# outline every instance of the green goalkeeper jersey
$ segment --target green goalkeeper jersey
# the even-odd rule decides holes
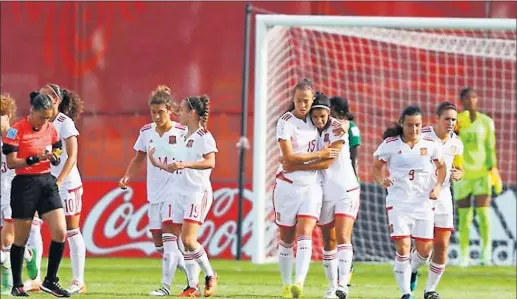
[[[458,114],[458,126],[457,131],[464,146],[463,160],[464,178],[469,179],[474,179],[487,176],[490,169],[497,166],[496,157],[496,150],[495,146],[496,142],[494,122],[490,117],[478,111],[474,123],[471,120],[469,111],[464,111]]]
[[[361,136],[360,131],[356,124],[352,122],[349,122],[349,128],[348,132],[349,146],[351,148],[361,145]]]

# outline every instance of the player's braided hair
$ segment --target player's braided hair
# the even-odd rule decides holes
[[[0,115],[6,115],[13,119],[15,115],[17,107],[16,106],[15,101],[10,95],[6,93],[2,93],[0,97]]]
[[[422,115],[422,111],[419,107],[415,105],[412,105],[407,107],[403,110],[398,122],[394,122],[391,126],[387,128],[383,134],[383,139],[400,136],[403,134],[403,129],[402,124],[407,116],[409,116]]]
[[[168,86],[164,85],[158,85],[156,89],[151,93],[151,96],[149,101],[149,105],[156,105],[165,104],[167,108],[167,109],[171,109],[172,105],[171,89]]]
[[[192,110],[196,111],[197,115],[201,118],[203,127],[207,129],[207,125],[210,111],[210,100],[208,96],[206,95],[202,95],[204,96],[192,96],[185,99],[186,100],[188,105],[187,106]]]

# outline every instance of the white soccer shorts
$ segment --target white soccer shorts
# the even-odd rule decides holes
[[[454,212],[453,207],[453,203],[452,194],[450,188],[446,188],[441,190],[439,198],[436,201],[435,206],[434,221],[434,225],[435,229],[439,230],[443,230],[454,231],[454,223],[453,214]]]
[[[297,218],[305,217],[312,218],[318,221],[320,217],[322,202],[322,187],[320,182],[315,182],[310,185],[296,185],[280,179],[276,179],[276,184],[273,191],[273,206],[275,214],[275,221],[278,226],[283,226],[290,227],[295,226],[297,222]]]
[[[162,229],[162,214],[164,214],[169,207],[169,205],[165,202],[161,202],[157,203],[150,203],[148,207],[149,231],[154,232],[161,231]]]
[[[192,193],[188,195],[178,194],[180,193],[175,194],[172,200],[168,201],[166,209],[162,209],[162,222],[171,222],[175,224],[182,224],[185,222],[192,222],[202,224],[204,221],[209,211],[213,201],[213,194],[211,189],[203,190],[205,191]]]
[[[82,209],[82,200],[83,190],[82,186],[75,188],[71,189],[61,186],[59,193],[63,206],[66,217],[70,217],[81,214]]]
[[[12,222],[12,212],[11,210],[10,203],[5,203],[0,206],[0,227],[3,227],[4,222]]]
[[[323,201],[321,210],[321,214],[319,218],[319,226],[325,226],[333,223],[336,217],[347,217],[356,220],[360,204],[360,186],[351,190],[347,191],[345,195],[340,198],[338,197],[323,193]]]
[[[398,209],[395,207],[387,207],[388,219],[390,233],[391,239],[413,238],[418,241],[432,241],[434,234],[434,218],[431,212],[428,217],[422,218],[418,218],[410,212]]]

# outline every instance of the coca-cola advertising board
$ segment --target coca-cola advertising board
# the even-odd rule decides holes
[[[82,233],[84,237],[88,256],[123,257],[136,257],[159,256],[155,249],[148,227],[146,188],[146,182],[133,182],[127,190],[118,189],[117,182],[107,181],[93,182],[89,181],[84,183],[83,208],[81,223]],[[211,257],[231,259],[236,255],[236,245],[238,189],[235,184],[213,184],[214,201],[206,220],[199,230],[200,242]],[[252,223],[251,219],[252,195],[248,185],[244,194],[243,248],[243,257],[249,260],[251,253],[251,246],[248,242],[251,235]],[[45,241],[49,240],[48,229],[44,226],[43,232]]]

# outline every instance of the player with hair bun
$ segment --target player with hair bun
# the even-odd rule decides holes
[[[205,219],[213,200],[210,178],[212,170],[215,166],[215,156],[218,151],[215,140],[210,132],[206,129],[210,110],[209,98],[205,96],[194,96],[186,98],[181,102],[178,115],[180,122],[185,128],[182,135],[174,141],[178,144],[178,158],[176,162],[172,163],[155,158],[156,149],[152,149],[149,153],[150,160],[154,166],[172,173],[179,174],[173,185],[175,194],[167,203],[169,209],[163,217],[163,222],[172,224],[173,230],[163,234],[164,242],[164,253],[170,255],[167,265],[170,272],[175,273],[178,260],[182,257],[176,241],[180,234],[185,248],[185,260],[194,261],[201,267],[205,275],[204,296],[209,297],[215,293],[217,286],[217,276],[210,263],[204,249],[197,239],[199,227]],[[179,297],[199,297],[200,293],[194,269],[187,264],[188,276],[196,280],[189,281],[189,286]]]
[[[407,299],[411,298],[410,284],[412,269],[410,260],[411,238],[415,240],[416,254],[422,259],[427,259],[430,255],[432,247],[434,224],[433,203],[439,196],[446,174],[441,146],[435,140],[421,135],[422,119],[422,112],[418,106],[409,106],[403,110],[399,122],[388,128],[383,135],[384,140],[373,154],[375,158],[372,167],[372,176],[377,183],[388,189],[386,201],[390,234],[395,243],[396,255],[394,267],[395,276],[402,295],[401,299]],[[383,172],[385,166],[389,172],[390,177],[386,177]],[[435,172],[436,167],[436,180],[433,179]]]
[[[169,261],[177,259],[165,250],[173,240],[169,239],[169,232],[175,229],[172,224],[164,220],[172,208],[167,202],[175,193],[173,182],[178,178],[179,171],[170,173],[153,166],[151,158],[150,150],[158,148],[157,159],[165,163],[177,160],[177,142],[187,129],[180,124],[171,120],[171,114],[176,112],[176,103],[172,100],[170,88],[164,85],[159,85],[151,94],[149,102],[150,111],[153,122],[142,127],[134,146],[135,155],[128,165],[126,172],[119,182],[120,188],[127,189],[130,181],[142,167],[143,163],[147,160],[147,199],[149,203],[148,213],[149,221],[149,228],[157,251],[162,254],[162,287],[151,292],[152,296],[169,296],[174,272],[169,271]],[[186,269],[185,262],[180,251],[180,256],[177,260],[180,268],[186,272],[189,285],[198,279],[190,276]],[[199,276],[199,269],[195,263],[190,263],[193,270],[193,276]]]
[[[334,243],[334,248],[324,248],[323,263],[325,267],[325,273],[329,282],[329,287],[325,293],[323,298],[346,298],[348,291],[347,285],[353,254],[351,240],[352,231],[359,206],[359,194],[360,188],[352,165],[348,143],[348,134],[339,134],[333,130],[341,126],[339,120],[331,117],[331,103],[327,95],[316,93],[310,112],[312,121],[317,128],[319,135],[317,143],[319,149],[327,147],[338,150],[340,154],[335,158],[317,159],[307,163],[283,163],[284,171],[308,171],[321,170],[323,177],[323,200],[319,219],[325,244],[330,242],[335,243],[337,238],[337,251]],[[331,235],[335,238],[330,240]]]

